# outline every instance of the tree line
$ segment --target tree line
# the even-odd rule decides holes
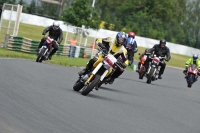
[[[156,39],[165,38],[169,42],[176,43],[200,49],[200,0],[122,0],[95,0],[95,7],[91,7],[93,0],[65,0],[63,9],[60,13],[58,10],[58,5],[42,3],[38,6],[35,0],[32,0],[30,5],[25,4],[24,0],[20,0],[18,3],[24,6],[23,11],[24,12],[32,14],[37,14],[43,16],[62,20],[69,24],[81,27],[81,25],[85,25],[87,29],[88,28],[98,29],[101,28],[117,31],[122,31],[126,32],[133,31],[139,36]],[[16,0],[1,0],[4,2],[16,3]]]

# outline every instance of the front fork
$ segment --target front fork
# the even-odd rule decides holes
[[[94,76],[95,74],[96,76],[96,74],[101,67],[102,67],[103,63],[102,62],[98,64],[92,72],[91,74],[85,83],[86,84],[90,83]]]

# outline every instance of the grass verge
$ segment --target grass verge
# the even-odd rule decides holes
[[[51,60],[45,61],[53,64],[56,64],[66,66],[75,66],[79,67],[81,66],[85,66],[86,64],[86,63],[90,60],[86,58],[87,59],[81,58],[71,58],[64,56],[58,56],[54,55]],[[28,54],[23,52],[19,52],[8,50],[4,48],[0,48],[0,57],[11,58],[21,58],[25,59],[36,60],[37,56],[33,54]]]

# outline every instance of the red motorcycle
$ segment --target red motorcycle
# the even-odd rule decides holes
[[[159,73],[160,69],[159,63],[165,61],[163,60],[167,60],[163,57],[159,56],[157,57],[155,54],[153,57],[149,57],[150,63],[148,67],[148,69],[146,73],[147,81],[148,85],[149,84],[153,81],[157,80],[158,78]]]
[[[198,69],[197,65],[193,64],[189,66],[187,72],[185,73],[186,77],[186,80],[189,88],[191,88],[193,83],[197,81],[198,75]]]
[[[148,65],[146,61],[149,57],[150,54],[151,56],[151,53],[148,53],[144,54],[142,57],[141,55],[140,62],[140,66],[138,70],[139,78],[139,79],[143,79],[143,78],[145,75],[148,68]]]

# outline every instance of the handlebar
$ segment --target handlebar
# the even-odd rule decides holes
[[[106,49],[107,48],[103,46],[102,43],[97,43],[98,47],[99,52],[100,51],[106,56],[108,53]]]
[[[44,35],[44,38],[48,38],[48,37],[52,39],[52,43],[54,41],[56,44],[57,45],[59,46],[59,44],[56,40],[51,37],[47,35],[48,36]]]
[[[155,56],[151,56],[148,58],[153,59],[155,57],[157,57],[161,60],[169,61],[164,57],[160,56],[153,55]]]
[[[147,55],[151,55],[153,53],[144,53]]]

